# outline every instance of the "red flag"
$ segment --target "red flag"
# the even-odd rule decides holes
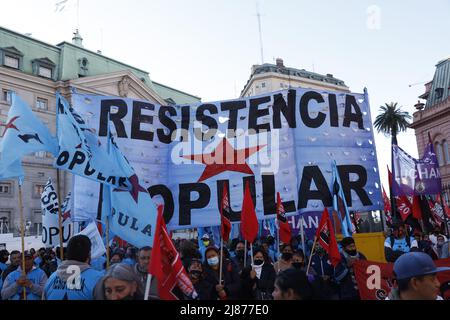
[[[438,194],[437,197],[437,201],[444,209],[444,211],[448,218],[450,218],[450,208],[447,204],[444,198],[443,202],[440,194]]]
[[[341,258],[338,247],[337,242],[327,208],[325,208],[323,213],[318,227],[316,231],[316,236],[317,240],[322,247],[328,252],[329,258],[333,266],[336,267],[339,262],[340,262]]]
[[[195,298],[197,294],[184,268],[179,255],[172,242],[167,231],[163,216],[163,206],[158,206],[158,215],[154,238],[151,262],[149,266],[148,272],[157,278],[159,294],[162,300],[178,300],[180,293],[190,297]]]
[[[221,234],[222,238],[225,242],[229,240],[230,232],[231,232],[230,211],[230,207],[227,188],[227,183],[225,182],[223,186],[223,190],[221,208],[220,212],[221,216]]]
[[[439,203],[435,203],[431,200],[428,199],[428,203],[430,208],[431,214],[432,212],[432,217],[435,223],[438,227],[441,227],[443,222],[443,219],[440,217],[443,216],[442,208]]]
[[[249,243],[253,243],[258,233],[258,222],[253,202],[250,191],[249,182],[247,181],[246,185],[245,190],[242,209],[241,214],[241,231],[243,238],[249,242]]]
[[[353,263],[353,268],[361,300],[385,300],[394,286],[393,263],[383,263],[364,260],[358,260]],[[450,271],[438,272],[437,277],[441,285],[439,294],[446,300],[450,299]],[[450,258],[433,261],[437,267],[450,266]]]
[[[412,208],[413,216],[415,219],[422,220],[422,213],[420,205],[420,196],[416,195],[414,195],[413,199]]]
[[[291,237],[292,237],[291,233],[291,229],[289,224],[287,221],[285,214],[285,210],[281,200],[280,194],[281,193],[277,192],[277,208],[276,210],[279,229],[279,234],[281,242],[286,243],[290,243]]]
[[[387,221],[391,223],[392,223],[392,210],[390,202],[390,200],[387,195],[385,191],[384,187],[382,187],[383,195],[384,209]]]
[[[408,199],[405,194],[400,195],[402,196],[395,196],[395,200],[397,209],[398,210],[403,221],[407,221],[406,220],[410,214],[412,214],[413,209],[411,203]],[[388,168],[389,183],[390,189],[391,191],[392,189],[392,174]]]

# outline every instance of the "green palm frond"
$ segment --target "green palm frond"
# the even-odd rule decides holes
[[[380,132],[388,136],[396,137],[398,133],[405,131],[409,127],[411,117],[408,112],[402,111],[400,106],[399,108],[396,103],[386,104],[380,107],[380,113],[376,118],[374,123],[374,127]]]

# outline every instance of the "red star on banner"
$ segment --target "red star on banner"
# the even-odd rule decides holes
[[[5,129],[3,133],[2,138],[4,137],[8,129],[14,129],[18,131],[20,131],[13,123],[21,116],[16,116],[14,117],[6,124]]]
[[[113,192],[130,192],[135,202],[138,203],[138,196],[139,192],[142,192],[147,193],[148,191],[139,184],[139,180],[136,174],[128,178],[132,186],[131,190],[126,190],[114,189]]]
[[[211,154],[200,154],[183,156],[183,158],[189,159],[207,165],[198,181],[199,182],[206,180],[225,171],[232,171],[250,174],[254,173],[245,161],[246,159],[266,146],[266,145],[259,146],[237,150],[230,144],[226,138],[223,139]]]

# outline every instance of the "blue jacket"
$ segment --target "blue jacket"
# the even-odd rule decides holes
[[[106,258],[107,257],[101,256],[97,258],[92,260],[91,263],[91,267],[96,270],[99,271],[103,271],[105,270],[105,266]]]
[[[335,273],[334,275],[339,287],[339,295],[341,300],[359,300],[360,298],[356,280],[354,272],[353,267],[348,267],[348,263],[351,257],[345,252],[341,252],[341,259],[340,263],[336,266],[334,271]],[[359,260],[367,260],[365,256],[362,253],[358,252],[355,258]]]
[[[0,275],[7,267],[8,266],[4,263],[0,262]]]
[[[41,300],[42,292],[45,284],[47,280],[47,277],[44,271],[34,266],[32,270],[26,274],[26,278],[32,282],[32,288],[25,288],[27,300]],[[22,273],[20,266],[18,269],[12,272],[6,277],[2,290],[2,300],[22,300],[24,287],[17,285],[16,281],[21,277]]]
[[[329,258],[326,254],[322,256],[322,257],[317,254],[315,254],[310,258],[312,259],[311,264],[311,268],[316,272],[317,276],[321,276],[325,275],[331,277],[329,278],[333,277],[334,273],[334,269],[329,260]]]
[[[137,262],[133,259],[129,258],[126,258],[121,262],[127,264],[131,266],[134,266],[136,263]]]
[[[93,300],[94,289],[97,283],[103,275],[103,273],[92,268],[87,264],[76,261],[71,261],[67,260],[62,262],[57,271],[50,276],[44,289],[44,297],[48,300]],[[77,267],[80,272],[77,279],[74,273]]]

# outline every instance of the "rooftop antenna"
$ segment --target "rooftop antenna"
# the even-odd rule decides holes
[[[259,31],[260,44],[261,58],[261,64],[265,63],[264,62],[263,45],[262,36],[261,19],[261,15],[259,11],[259,2],[257,2],[256,5],[257,15]]]
[[[79,5],[80,1],[78,0],[77,1],[77,27],[79,30]]]

